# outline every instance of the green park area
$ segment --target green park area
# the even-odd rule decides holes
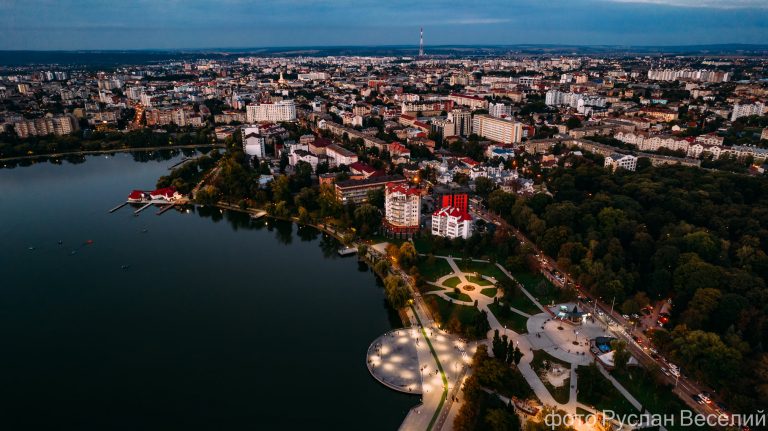
[[[471,283],[473,283],[479,286],[491,286],[492,284],[491,282],[481,277],[471,275],[466,277],[467,281]]]
[[[678,415],[681,410],[687,409],[687,406],[672,392],[672,388],[661,380],[659,376],[654,376],[653,372],[647,369],[635,366],[628,367],[620,371],[616,370],[610,372],[621,384],[626,389],[638,400],[647,411],[656,414],[674,414]]]
[[[527,325],[526,327],[527,318],[519,314],[514,312],[507,307],[498,303],[493,303],[488,306],[493,314],[502,325],[519,334],[527,333]]]
[[[445,259],[426,256],[420,256],[417,264],[417,268],[421,277],[428,281],[435,281],[441,277],[446,275],[452,272],[451,267]]]
[[[493,277],[498,281],[500,280],[507,279],[507,276],[494,264],[486,262],[479,262],[467,260],[455,259],[456,263],[462,272],[471,273],[478,273],[479,276],[482,275]]]
[[[503,299],[504,303],[518,310],[531,315],[540,313],[541,311],[522,290],[515,286],[511,292],[507,292]]]
[[[457,287],[460,283],[461,282],[460,277],[456,276],[447,279],[441,283],[445,286],[449,288],[453,288]]]
[[[493,298],[496,296],[498,289],[494,287],[487,287],[489,288],[485,288],[480,291],[481,294],[491,298]]]
[[[485,338],[487,331],[490,330],[486,315],[473,306],[455,304],[448,301],[435,295],[428,295],[424,297],[424,301],[431,310],[433,315],[443,328],[453,333],[459,334],[470,339],[478,339]]]
[[[469,302],[473,301],[472,300],[470,296],[462,292],[458,292],[452,291],[451,292],[447,292],[446,295],[447,296],[455,300]]]
[[[578,401],[601,411],[611,410],[620,415],[638,413],[632,404],[612,385],[610,381],[603,376],[594,363],[587,366],[581,366],[577,369],[578,379]]]

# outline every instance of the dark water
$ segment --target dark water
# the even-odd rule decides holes
[[[127,153],[110,158],[94,156],[82,164],[40,164],[30,167],[0,170],[0,429],[97,429],[101,430],[192,429],[396,429],[416,399],[392,391],[372,380],[365,366],[365,351],[373,339],[393,326],[380,289],[371,273],[352,258],[337,258],[335,242],[314,230],[285,223],[251,222],[241,215],[202,209],[188,213],[172,210],[156,217],[154,207],[135,217],[128,206],[113,214],[106,213],[135,188],[150,188],[175,160],[136,162]]]

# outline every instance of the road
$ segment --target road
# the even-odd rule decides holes
[[[614,309],[613,305],[608,305],[589,293],[579,288],[577,283],[564,271],[559,268],[554,260],[548,256],[534,243],[527,238],[523,233],[499,216],[481,207],[473,206],[469,209],[485,221],[507,228],[523,245],[528,245],[539,258],[542,272],[551,274],[556,270],[562,278],[546,277],[560,288],[571,286],[582,296],[590,299],[594,311],[599,311],[603,313],[602,317],[597,313],[593,313],[612,328],[614,332],[626,341],[628,350],[645,368],[654,367],[669,369],[669,362],[659,354],[657,359],[652,357],[649,352],[635,341],[632,337],[637,337],[642,340],[644,346],[650,346],[650,340],[639,330],[632,331],[633,325],[625,319]],[[693,411],[705,415],[723,413],[715,404],[700,404],[694,400],[694,396],[705,391],[714,392],[682,375],[677,378],[665,372],[664,377],[666,383],[675,386],[673,392],[679,396]]]

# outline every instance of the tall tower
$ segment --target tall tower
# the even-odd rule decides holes
[[[423,33],[423,28],[424,27],[420,28],[420,34],[419,53],[419,57],[423,57],[424,56],[424,52]]]

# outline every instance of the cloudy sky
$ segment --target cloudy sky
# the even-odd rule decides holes
[[[0,0],[0,49],[122,49],[350,45],[390,45],[417,44],[419,27],[424,26],[425,44],[528,44],[681,45],[719,43],[768,43],[768,0],[374,0]]]

